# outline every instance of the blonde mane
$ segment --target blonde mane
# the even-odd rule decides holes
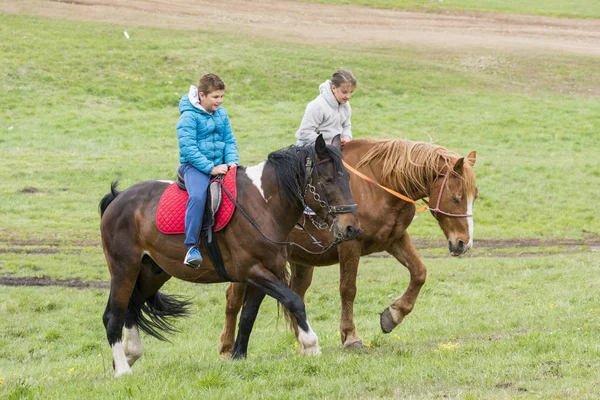
[[[458,154],[433,143],[419,142],[397,139],[389,140],[373,140],[374,145],[361,159],[356,167],[360,167],[373,162],[380,162],[382,178],[380,183],[385,186],[399,189],[407,195],[413,197],[420,193],[429,193],[430,182],[439,174],[438,167],[440,158],[449,167],[453,166],[457,159],[463,157]],[[475,176],[470,164],[464,160],[463,177],[466,193],[475,193],[476,187]]]

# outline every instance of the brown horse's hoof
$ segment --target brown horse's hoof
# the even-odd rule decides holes
[[[364,348],[366,347],[362,340],[358,340],[360,341],[356,341],[348,343],[344,343],[344,348],[353,348],[351,349],[358,348]]]
[[[381,328],[384,333],[389,333],[394,329],[396,325],[393,320],[392,315],[388,308],[387,308],[381,313],[380,314],[380,324]]]

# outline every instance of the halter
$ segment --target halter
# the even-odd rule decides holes
[[[449,168],[444,177],[440,191],[438,196],[437,203],[435,208],[429,208],[432,213],[438,213],[451,217],[473,217],[473,214],[467,214],[469,213],[461,214],[456,214],[450,213],[443,211],[439,208],[444,190],[446,187],[446,183],[448,179],[450,172]],[[435,182],[440,175],[438,175],[434,181]],[[437,215],[435,214],[433,215],[437,220]]]

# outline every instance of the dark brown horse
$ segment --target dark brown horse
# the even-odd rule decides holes
[[[420,259],[411,241],[407,230],[415,215],[415,205],[391,194],[355,174],[351,174],[350,186],[357,204],[362,233],[356,240],[343,243],[321,255],[314,255],[295,248],[290,248],[288,254],[291,270],[291,288],[303,298],[312,280],[314,266],[340,264],[341,320],[340,324],[341,338],[344,347],[364,345],[356,331],[353,319],[353,306],[356,293],[356,278],[360,256],[383,251],[388,252],[410,271],[410,281],[408,287],[381,315],[380,322],[383,332],[388,333],[394,328],[412,311],[420,290],[426,279],[426,268]],[[439,146],[428,143],[399,140],[354,140],[345,145],[343,151],[344,160],[368,178],[413,200],[428,198],[432,214],[437,220],[448,241],[450,253],[454,256],[462,255],[472,246],[473,236],[472,206],[477,196],[475,176],[472,168],[475,164],[476,154],[472,151],[466,159]],[[244,296],[245,284],[233,284],[228,288],[225,324],[220,340],[219,350],[226,357],[231,354],[236,320]],[[309,239],[296,229],[291,232],[290,240],[311,248]],[[326,232],[310,231],[315,237],[322,241],[330,240]],[[298,327],[294,326],[297,335]]]
[[[348,173],[342,164],[339,137],[328,147],[320,136],[313,147],[292,147],[271,153],[265,162],[247,169],[239,168],[237,178],[238,208],[227,226],[216,234],[228,276],[234,281],[248,284],[237,340],[233,352],[234,358],[245,357],[249,338],[259,307],[266,294],[273,297],[283,304],[298,322],[298,339],[302,345],[302,353],[311,355],[320,353],[317,337],[309,325],[303,300],[280,280],[286,266],[287,254],[285,241],[307,205],[330,225],[335,237],[339,240],[353,239],[359,231],[356,209],[350,190]],[[146,181],[134,185],[123,192],[117,192],[115,183],[100,203],[102,244],[111,276],[110,294],[103,318],[109,344],[112,348],[115,377],[132,372],[130,367],[142,354],[139,329],[160,339],[165,339],[158,331],[174,331],[168,318],[187,315],[187,302],[158,292],[162,285],[173,276],[193,283],[213,283],[222,281],[202,247],[204,262],[197,270],[182,264],[187,248],[183,242],[183,235],[164,235],[157,230],[155,218],[158,201],[168,184],[162,181]],[[122,340],[123,326],[126,331]]]

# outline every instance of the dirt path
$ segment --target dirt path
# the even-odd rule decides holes
[[[565,19],[493,13],[455,12],[441,14],[394,11],[351,6],[335,6],[287,1],[265,0],[223,0],[219,2],[199,0],[5,0],[0,5],[0,11],[15,14],[24,14],[78,20],[115,23],[127,26],[150,26],[188,30],[208,28],[219,31],[232,31],[294,42],[311,43],[346,43],[368,46],[395,44],[441,47],[451,49],[477,47],[504,50],[536,50],[559,51],[600,57],[600,20]]]

